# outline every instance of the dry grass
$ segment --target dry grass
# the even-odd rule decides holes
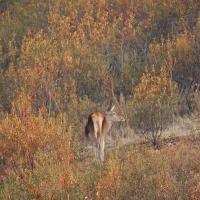
[[[96,161],[90,153],[85,154],[84,158],[80,159],[75,159],[71,155],[70,164],[59,158],[57,152],[46,153],[39,150],[35,156],[35,167],[33,171],[22,169],[17,173],[11,172],[5,176],[0,188],[0,199],[96,199],[127,199],[149,199],[192,199],[197,200],[200,196],[200,145],[200,139],[199,135],[193,135],[191,136],[179,137],[163,140],[160,150],[155,151],[153,147],[149,144],[131,144],[112,150],[106,152],[105,162]],[[64,152],[64,148],[59,150]]]
[[[155,150],[151,143],[141,143],[140,137],[136,139],[130,136],[122,140],[116,137],[114,141],[111,136],[107,138],[107,147],[105,155],[105,163],[94,159],[92,149],[84,153],[80,156],[78,153],[80,145],[76,137],[72,139],[73,127],[69,128],[66,133],[66,128],[65,116],[61,116],[56,119],[51,118],[45,124],[41,115],[37,117],[32,115],[23,121],[19,118],[6,118],[1,125],[1,132],[11,136],[6,139],[4,136],[3,150],[1,153],[3,162],[0,166],[0,199],[62,199],[100,199],[119,200],[124,199],[147,200],[152,199],[156,200],[167,199],[169,200],[178,199],[198,200],[200,196],[200,136],[197,122],[185,123],[185,121],[177,122],[172,128],[165,132],[159,150]],[[19,125],[17,131],[15,126],[9,126],[16,121]],[[11,145],[14,151],[10,150]],[[23,145],[20,145],[20,140]]]

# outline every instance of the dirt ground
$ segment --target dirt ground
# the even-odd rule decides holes
[[[191,138],[187,136],[199,136],[200,134],[200,119],[195,118],[191,117],[185,117],[181,118],[175,118],[174,123],[167,127],[163,132],[161,138],[160,148],[162,148],[172,146],[179,142],[180,142],[180,138]],[[106,139],[106,151],[118,147],[122,147],[131,144],[150,143],[143,138],[145,137],[142,137],[134,133],[134,130],[130,128],[126,129],[127,128],[119,128],[120,130],[116,133],[116,128],[115,124],[114,127],[111,131],[115,132],[115,133],[108,132]],[[89,152],[87,151],[92,151],[92,146],[87,141],[85,149],[84,147],[82,151]],[[129,133],[122,134],[120,133],[124,131],[125,133],[126,131]],[[200,137],[194,137],[196,138],[200,138]]]

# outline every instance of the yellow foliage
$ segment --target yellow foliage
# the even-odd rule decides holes
[[[173,121],[173,116],[177,105],[176,98],[177,86],[172,80],[164,67],[163,67],[159,74],[156,70],[153,65],[151,72],[146,71],[146,72],[142,77],[140,84],[137,85],[134,90],[134,96],[132,100],[129,105],[133,107],[129,111],[129,115],[131,120],[131,124],[134,125],[136,132],[141,134],[147,139],[151,141],[156,146],[162,133],[163,127],[165,124]]]
[[[71,145],[72,133],[73,131],[71,126],[69,126],[69,130],[66,132],[67,123],[65,114],[61,114],[54,118],[49,117],[45,109],[40,109],[39,114],[34,114],[32,107],[31,97],[22,92],[19,97],[17,101],[13,102],[13,108],[11,114],[8,114],[4,120],[2,120],[0,127],[1,135],[0,140],[2,148],[1,155],[0,154],[1,159],[6,165],[10,165],[16,168],[20,167],[27,168],[34,168],[35,164],[35,156],[38,150],[45,152],[51,151],[57,149],[57,155],[59,159],[61,159],[65,166],[69,165],[71,158]]]
[[[134,99],[138,102],[142,102],[144,104],[148,103],[148,102],[152,104],[153,103],[159,103],[161,107],[162,105],[162,103],[172,98],[175,93],[177,88],[176,84],[172,82],[172,81],[169,77],[165,68],[162,68],[159,76],[157,73],[154,67],[153,66],[151,73],[148,73],[144,74],[141,80],[141,83],[136,87],[134,91],[135,91]]]

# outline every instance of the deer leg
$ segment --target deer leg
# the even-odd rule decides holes
[[[100,157],[101,161],[104,161],[104,155],[105,143],[104,139],[101,139],[100,144]]]
[[[96,138],[94,138],[96,137],[91,134],[89,134],[89,139],[92,143],[94,153],[95,157],[96,157],[98,158],[98,154],[99,144]]]
[[[93,145],[93,149],[95,157],[99,158],[98,157],[98,148],[99,150],[98,145],[99,147],[98,143],[94,142]]]

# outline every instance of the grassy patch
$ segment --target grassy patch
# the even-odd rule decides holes
[[[11,175],[1,183],[0,196],[1,199],[110,199],[171,199],[191,199],[198,200],[200,193],[200,170],[199,166],[200,154],[200,142],[199,138],[194,136],[182,138],[175,143],[163,143],[161,150],[157,151],[150,147],[144,144],[130,145],[115,149],[111,151],[106,151],[105,163],[94,159],[94,157],[86,157],[81,160],[74,160],[69,164],[60,159],[57,152],[45,153],[38,150],[35,160],[35,167],[33,171],[21,171],[20,175]]]

